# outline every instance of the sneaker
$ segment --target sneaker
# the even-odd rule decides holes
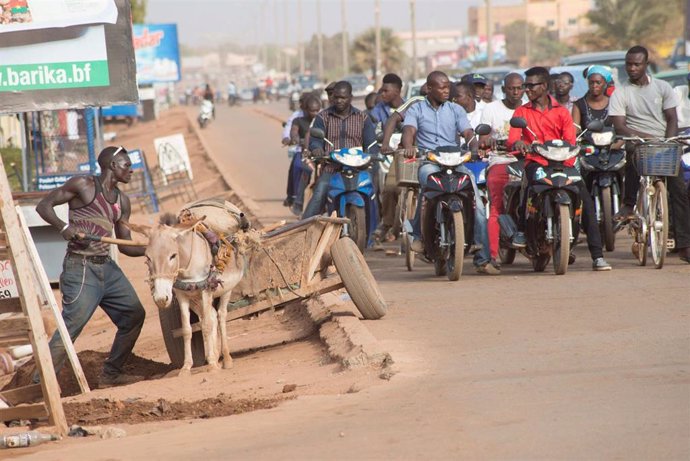
[[[690,248],[680,248],[678,249],[679,259],[682,261],[690,264]]]
[[[294,198],[292,197],[288,197],[284,199],[283,204],[284,207],[290,207],[294,202]]]
[[[612,267],[607,263],[603,257],[601,257],[594,260],[593,263],[592,267],[594,271],[608,271],[612,270]]]
[[[295,216],[300,217],[302,213],[302,207],[297,205],[293,203],[290,207],[290,210]]]
[[[411,250],[417,253],[424,253],[424,247],[423,242],[419,239],[412,236],[409,236],[410,241],[409,245]]]
[[[525,248],[527,243],[525,233],[517,231],[513,237],[512,242],[512,246],[516,248]]]
[[[631,219],[635,216],[633,207],[629,205],[623,205],[620,209],[614,216],[614,221],[621,222],[627,221]]]
[[[144,377],[141,376],[129,375],[121,373],[117,375],[111,375],[101,374],[99,378],[98,388],[102,389],[111,387],[132,384],[144,380]]]
[[[478,266],[475,267],[475,271],[479,274],[496,275],[500,275],[501,273],[500,267],[495,266],[490,262],[485,263],[485,264]]]

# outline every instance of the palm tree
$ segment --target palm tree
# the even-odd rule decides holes
[[[147,0],[131,0],[132,22],[135,23],[144,23],[145,21],[146,14]]]
[[[354,42],[351,48],[352,64],[353,71],[362,72],[375,72],[375,28],[370,28],[355,38]],[[402,49],[401,43],[400,39],[395,36],[392,29],[388,28],[381,28],[381,73],[391,72],[395,72],[399,73],[404,67],[404,63],[406,56]]]

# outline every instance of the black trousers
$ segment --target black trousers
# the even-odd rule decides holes
[[[688,199],[686,186],[682,174],[682,169],[679,169],[679,174],[674,177],[666,177],[666,183],[668,194],[668,200],[670,211],[673,216],[674,233],[676,242],[676,248],[681,249],[690,247],[690,203]],[[633,154],[634,146],[629,142],[626,146],[626,157],[627,161],[626,165],[623,203],[632,207],[636,205],[640,176],[634,164],[634,156]]]
[[[587,239],[588,247],[592,260],[603,257],[603,253],[601,237],[599,226],[596,218],[593,201],[585,186],[584,181],[580,181],[578,191],[582,206],[581,224],[587,235]],[[521,201],[519,210],[518,229],[520,232],[524,232],[526,227],[526,222],[527,191],[532,182],[537,170],[541,165],[534,162],[529,162],[525,168],[525,172],[523,178],[523,187],[521,191]]]

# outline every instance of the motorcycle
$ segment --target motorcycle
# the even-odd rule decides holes
[[[202,129],[212,120],[214,111],[214,105],[211,101],[207,100],[203,100],[201,103],[200,110],[199,114],[197,118],[199,125]]]
[[[613,128],[605,127],[601,121],[596,120],[589,123],[586,131],[581,134],[583,141],[581,154],[579,160],[581,168],[591,184],[588,189],[593,199],[596,215],[607,252],[615,249],[615,229],[613,217],[618,212],[621,198],[624,172],[623,168],[626,163],[625,149],[611,149],[614,138]]]
[[[574,240],[579,228],[577,218],[580,213],[579,183],[582,178],[577,168],[565,166],[564,162],[578,155],[580,147],[561,140],[552,140],[543,144],[535,143],[531,145],[532,152],[547,160],[548,164],[537,168],[532,179],[532,183],[527,189],[527,208],[521,212],[526,213],[526,233],[527,241],[526,254],[531,261],[535,272],[543,272],[552,257],[554,270],[557,275],[565,274],[568,266],[571,244]],[[502,228],[508,223],[505,233],[510,234],[517,228],[511,216],[507,214],[499,220]],[[519,117],[510,120],[511,127],[529,130],[526,119]]]
[[[451,282],[460,279],[465,254],[470,246],[466,242],[472,242],[474,233],[475,186],[472,179],[473,173],[468,169],[457,171],[458,167],[472,160],[473,156],[468,150],[455,146],[439,148],[426,154],[427,160],[441,167],[440,171],[431,174],[428,178],[426,186],[421,194],[422,205],[421,226],[425,257],[429,260],[433,261],[436,275],[446,275]],[[477,136],[489,134],[492,129],[487,125],[478,125],[475,131]]]
[[[329,184],[327,196],[327,206],[329,215],[335,211],[338,217],[347,217],[351,222],[343,226],[343,234],[349,236],[357,245],[362,252],[367,247],[371,236],[378,224],[379,212],[373,180],[372,161],[381,161],[380,154],[366,152],[361,148],[344,148],[333,150],[324,158],[314,160],[327,162],[336,167],[336,171],[332,174]],[[326,138],[323,130],[318,128],[311,128],[310,135],[315,138],[322,139],[333,148],[334,144]],[[375,141],[367,147],[368,151],[380,141]]]

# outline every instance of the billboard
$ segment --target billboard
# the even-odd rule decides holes
[[[181,80],[180,67],[180,57],[176,24],[134,24],[133,29],[133,41],[136,59],[137,79],[139,84],[144,84],[164,82],[173,82]]]
[[[0,112],[15,112],[72,108],[138,102],[135,74],[134,53],[132,43],[129,0],[13,0],[0,2],[0,96],[3,102]]]

